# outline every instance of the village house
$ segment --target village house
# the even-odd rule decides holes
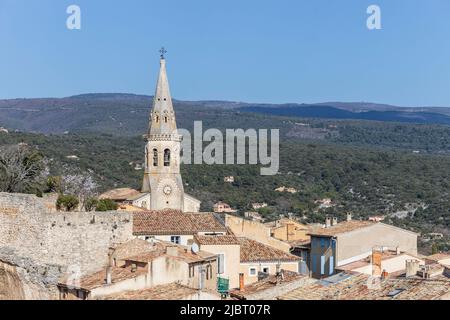
[[[170,242],[183,245],[188,245],[188,240],[192,240],[195,235],[226,235],[227,229],[219,217],[213,213],[184,213],[177,210],[168,209],[157,211],[138,211],[133,213],[133,235],[143,240],[149,240],[153,239],[157,240]]]
[[[363,259],[371,255],[374,247],[391,248],[417,256],[417,242],[418,234],[410,231],[379,222],[352,220],[351,214],[347,214],[347,221],[339,223],[336,218],[327,217],[325,227],[312,229],[309,234],[311,236],[309,264],[310,271],[313,277],[320,278],[335,274],[335,268]]]
[[[220,202],[222,201],[215,203],[213,207],[213,211],[217,213],[234,213],[238,211],[233,209],[232,209],[230,205],[224,202]]]
[[[296,189],[291,187],[281,186],[283,187],[279,187],[274,190],[281,193],[285,192],[293,194],[297,193],[299,191]]]
[[[256,210],[267,207],[269,205],[266,203],[252,203],[252,207],[255,211]]]
[[[219,277],[229,280],[229,288],[238,288],[241,281],[245,285],[258,281],[258,277],[262,274],[276,274],[278,268],[294,272],[298,272],[300,258],[283,251],[261,243],[244,237],[236,237],[232,235],[226,236],[194,236],[194,242],[198,244],[201,249],[218,255],[218,271]]]
[[[253,221],[255,221],[263,223],[266,220],[257,212],[253,211],[249,211],[244,213],[244,217]]]
[[[118,295],[133,291],[144,290],[158,286],[176,283],[185,287],[197,290],[204,290],[215,293],[217,284],[217,255],[186,246],[182,246],[164,242],[156,242],[151,243],[137,239],[116,248],[111,248],[108,257],[108,263],[103,270],[78,277],[71,274],[65,275],[58,285],[60,300],[89,300],[104,296]],[[127,257],[122,255],[132,255]]]
[[[228,176],[224,177],[224,182],[229,183],[234,183],[235,181],[235,180],[234,176]]]
[[[310,239],[310,236],[308,235],[309,227],[295,220],[286,218],[281,219],[264,224],[270,228],[271,236],[279,240],[288,242],[305,241]]]
[[[406,272],[408,263],[412,261],[420,265],[425,265],[425,260],[418,256],[403,252],[396,249],[374,248],[371,255],[365,258],[335,268],[336,272],[343,271],[351,273],[363,273],[369,275],[379,276],[384,275],[384,276]]]

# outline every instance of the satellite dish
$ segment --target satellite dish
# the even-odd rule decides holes
[[[195,254],[199,252],[200,251],[199,247],[197,243],[193,243],[191,247],[191,251]]]

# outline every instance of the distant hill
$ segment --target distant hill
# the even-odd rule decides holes
[[[117,93],[92,93],[63,98],[20,99],[0,100],[0,125],[9,129],[47,134],[52,133],[58,134],[66,132],[97,132],[121,135],[138,135],[146,133],[152,101],[152,96]],[[395,122],[450,125],[450,108],[403,108],[394,106],[361,102],[355,103],[332,102],[324,104],[261,104],[226,101],[184,101],[174,100],[178,123],[179,127],[190,129],[194,121],[202,119],[204,126],[219,128],[265,128],[282,127],[288,130],[285,118],[299,117],[303,118],[363,120],[373,120],[387,122]]]
[[[307,105],[303,106],[291,105],[292,106],[269,107],[245,107],[238,109],[245,112],[253,112],[280,116],[293,117],[314,118],[337,119],[350,119],[369,120],[380,121],[401,122],[430,124],[439,124],[450,125],[450,116],[443,114],[434,112],[412,111],[391,110],[382,111],[376,110],[369,110],[356,112],[325,105]]]

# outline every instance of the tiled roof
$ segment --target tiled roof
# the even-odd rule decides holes
[[[253,240],[246,238],[239,237],[240,247],[240,258],[241,262],[258,262],[263,261],[267,262],[271,261],[275,262],[280,261],[299,261],[301,258],[278,249],[274,248]]]
[[[313,228],[309,233],[310,235],[327,236],[332,236],[364,228],[375,224],[377,224],[371,221],[364,221],[353,220],[349,221],[344,221],[337,224],[333,226],[326,228]]]
[[[200,232],[226,232],[226,227],[219,222],[212,213],[185,213],[175,210],[163,210],[159,211],[151,211],[133,212],[133,235],[191,235]]]
[[[188,263],[193,263],[211,260],[216,258],[216,255],[208,252],[202,251],[195,253],[191,252],[188,247],[166,242],[155,242],[151,247],[144,250],[141,242],[142,240],[134,241],[126,246],[119,247],[120,252],[120,256],[126,255],[125,261],[138,262],[142,262],[147,263],[157,258],[164,256],[184,261]],[[79,279],[70,280],[70,275],[64,275],[60,281],[60,285],[65,286],[80,288],[90,291],[96,288],[106,285],[106,267],[102,270],[83,276]],[[112,267],[112,284],[117,283],[127,279],[131,279],[147,273],[148,271],[147,267],[138,267],[136,271],[132,271],[130,266],[126,267]],[[177,255],[171,255],[167,253],[167,247],[177,247]],[[127,253],[127,248],[137,247],[140,253],[130,257],[129,255],[136,251],[130,251]]]
[[[120,188],[116,189],[110,190],[104,193],[99,196],[99,199],[109,199],[119,201],[125,200],[130,197],[131,197],[142,194],[140,192],[134,189],[128,188]]]
[[[130,291],[99,297],[98,300],[182,300],[200,292],[198,290],[180,285],[180,284],[173,283],[171,284],[157,286],[147,289],[134,291]]]
[[[308,276],[304,275],[295,272],[284,270],[280,270],[284,277],[278,283],[277,279],[278,279],[276,275],[271,275],[264,279],[245,286],[242,290],[237,289],[230,291],[230,296],[242,299],[249,295],[250,295],[267,290],[280,285],[285,284],[304,278],[308,278]]]
[[[105,269],[82,277],[80,279],[76,279],[70,280],[68,276],[66,276],[60,281],[59,285],[70,287],[79,288],[90,291],[101,286],[106,285],[106,266]],[[147,268],[137,268],[137,270],[132,273],[131,268],[116,267],[112,267],[112,284],[120,282],[124,280],[131,279],[147,273],[148,272]]]
[[[444,260],[450,259],[450,253],[438,253],[426,257],[426,261],[427,260],[438,262]]]
[[[113,256],[118,260],[122,260],[131,256],[134,256],[144,252],[148,252],[153,250],[154,246],[150,243],[148,241],[137,239],[133,239],[131,240],[126,242],[122,244],[117,245],[114,252]]]
[[[202,250],[196,253],[194,253],[190,250],[186,246],[176,245],[172,243],[164,242],[160,242],[156,244],[157,249],[153,251],[147,252],[125,259],[125,260],[130,261],[143,262],[147,263],[160,256],[165,255],[169,256],[172,258],[182,260],[188,263],[201,262],[206,260],[215,259],[217,255]],[[177,255],[170,255],[166,252],[167,247],[177,247]]]
[[[240,241],[235,236],[231,235],[220,235],[216,236],[195,236],[195,241],[201,245],[240,245]]]
[[[333,276],[333,280],[328,282],[327,279],[296,289],[277,298],[281,300],[393,300],[425,300],[446,299],[450,299],[450,280],[444,276],[435,279],[431,279],[389,278],[380,281],[379,285],[367,286],[370,282],[370,276],[363,274],[354,275],[344,274],[341,281],[336,279],[342,275],[337,275]]]

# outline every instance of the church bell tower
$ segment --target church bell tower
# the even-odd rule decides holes
[[[149,130],[146,136],[147,143],[145,149],[145,170],[142,189],[142,193],[150,193],[150,210],[174,209],[184,211],[184,191],[183,184],[180,172],[180,157],[182,136],[178,134],[175,115],[171,98],[166,69],[166,61],[164,55],[167,52],[161,48],[160,71],[155,94],[153,100],[153,105],[149,120]]]

